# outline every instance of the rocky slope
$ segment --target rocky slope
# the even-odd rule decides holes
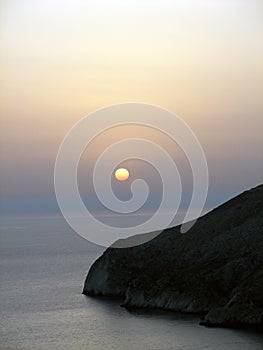
[[[202,324],[213,326],[224,326],[263,325],[263,185],[243,193],[200,218],[191,230],[184,234],[180,233],[179,227],[167,229],[149,242],[136,247],[120,249],[114,248],[108,248],[100,258],[94,263],[89,272],[85,282],[83,293],[89,295],[119,296],[124,298],[124,307],[142,307],[161,308],[184,312],[203,314]]]

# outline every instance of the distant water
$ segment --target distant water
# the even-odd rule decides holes
[[[73,232],[67,225],[62,217],[30,218],[16,218],[1,218],[0,253],[0,279],[1,349],[13,349],[36,350],[41,349],[54,350],[58,349],[125,350],[211,350],[263,350],[263,336],[255,332],[249,331],[218,329],[209,329],[198,325],[198,319],[188,316],[182,316],[169,312],[136,311],[130,312],[120,307],[118,301],[102,300],[90,298],[81,294],[84,280],[87,272],[94,260],[102,253],[103,249],[84,240]]]

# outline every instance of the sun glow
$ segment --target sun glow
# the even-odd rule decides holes
[[[120,168],[116,170],[115,174],[115,178],[119,181],[126,181],[129,177],[129,171],[125,168]]]

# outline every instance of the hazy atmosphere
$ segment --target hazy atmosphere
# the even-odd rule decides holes
[[[206,153],[210,177],[210,184],[207,207],[213,207],[240,192],[262,182],[263,167],[262,156],[263,142],[262,138],[263,48],[262,38],[263,22],[262,2],[258,0],[217,0],[155,1],[139,0],[84,1],[78,0],[67,1],[3,0],[1,4],[1,81],[2,85],[1,98],[1,196],[5,203],[5,213],[53,212],[57,210],[54,194],[53,169],[58,148],[67,131],[80,119],[91,112],[111,104],[127,102],[142,102],[160,106],[173,112],[186,121],[196,134]],[[87,158],[95,158],[101,147],[126,135],[137,135],[141,132],[135,129],[114,131],[94,143]],[[161,136],[149,130],[148,139],[157,139],[167,148],[184,168],[182,156]],[[190,193],[192,184],[186,175],[184,188]]]
[[[0,5],[0,74],[1,78],[0,109],[0,349],[7,350],[124,350],[263,350],[263,340],[263,155],[263,0],[1,0]]]

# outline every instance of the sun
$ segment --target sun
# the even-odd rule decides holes
[[[120,168],[116,170],[115,173],[115,178],[119,181],[126,181],[129,177],[129,171],[125,168]]]

